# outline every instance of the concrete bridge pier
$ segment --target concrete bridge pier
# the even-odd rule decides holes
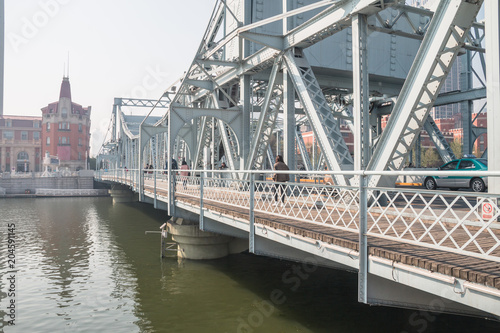
[[[113,200],[113,204],[118,203],[134,202],[137,201],[137,196],[128,186],[119,184],[116,184],[111,186],[109,193]]]
[[[238,253],[244,251],[247,247],[248,241],[244,241],[233,237],[200,230],[198,221],[194,221],[177,217],[167,222],[168,231],[172,236],[172,240],[178,244],[177,253],[178,258],[201,260],[221,258],[233,253]],[[245,242],[246,248],[240,246],[241,241]]]

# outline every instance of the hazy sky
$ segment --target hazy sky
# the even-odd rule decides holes
[[[5,0],[5,64],[4,115],[41,116],[41,107],[58,100],[60,87],[69,52],[70,65],[69,72],[73,101],[84,106],[92,106],[91,154],[95,154],[101,146],[104,133],[108,128],[114,97],[128,97],[157,99],[167,87],[183,74],[193,59],[211,15],[215,0],[11,0]],[[137,108],[132,112],[146,112]]]

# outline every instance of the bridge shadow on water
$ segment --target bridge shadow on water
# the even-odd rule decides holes
[[[145,332],[227,332],[248,333],[271,332],[319,332],[398,332],[470,332],[495,333],[500,332],[500,323],[485,319],[443,314],[430,313],[417,310],[365,305],[357,302],[357,273],[314,266],[245,253],[231,255],[223,259],[200,261],[166,258],[159,260],[159,235],[144,235],[145,230],[159,231],[159,226],[169,219],[166,212],[153,209],[151,205],[140,203],[131,203],[109,209],[109,218],[113,217],[113,232],[125,254],[131,261],[137,277],[136,299],[137,305],[137,315],[142,319],[136,324]],[[129,247],[130,243],[139,242],[135,247]]]
[[[241,306],[246,309],[237,320],[238,325],[237,332],[275,332],[264,328],[267,316],[280,316],[284,320],[296,321],[311,332],[379,332],[383,333],[398,332],[500,332],[500,322],[478,318],[432,313],[416,310],[366,305],[357,302],[357,274],[352,272],[337,270],[259,256],[247,253],[242,253],[222,259],[206,261],[205,264],[212,266],[254,294],[254,298],[248,298]],[[182,261],[181,266],[197,265],[189,261]],[[304,330],[297,329],[297,333]]]

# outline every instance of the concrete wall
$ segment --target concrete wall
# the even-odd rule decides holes
[[[107,189],[36,189],[36,196],[47,196],[51,197],[58,196],[80,197],[93,196],[108,196],[109,194]]]
[[[0,178],[0,188],[5,189],[6,194],[21,194],[26,193],[27,190],[34,194],[37,189],[93,189],[93,176],[86,175],[84,176],[56,177],[44,177],[22,178],[12,177],[4,175],[4,176]]]

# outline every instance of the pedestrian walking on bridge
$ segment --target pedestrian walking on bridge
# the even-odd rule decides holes
[[[273,176],[273,180],[276,182],[275,187],[275,206],[284,205],[286,193],[286,187],[285,182],[289,181],[289,174],[275,173]],[[276,162],[274,165],[274,170],[289,170],[289,167],[285,164],[281,155],[276,155]]]

